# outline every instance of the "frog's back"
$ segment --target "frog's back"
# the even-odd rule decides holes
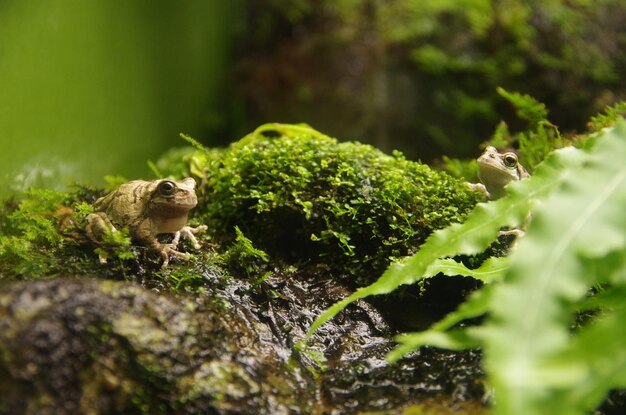
[[[113,223],[120,226],[125,226],[132,225],[142,217],[152,192],[151,186],[154,182],[141,180],[135,180],[123,184],[117,189],[100,198],[94,203],[94,207],[97,212],[105,212]]]

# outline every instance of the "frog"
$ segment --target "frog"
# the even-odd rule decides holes
[[[511,182],[521,180],[530,176],[526,169],[519,163],[518,156],[512,152],[508,152],[500,153],[494,146],[488,146],[477,160],[478,166],[478,176],[481,182],[476,184],[468,183],[471,188],[485,194],[489,200],[494,200],[502,197],[506,194],[505,187]],[[511,235],[518,237],[525,235],[525,227],[529,224],[531,217],[528,215],[523,225],[519,228],[499,231],[499,235]]]
[[[485,194],[488,199],[493,200],[497,199],[505,195],[505,186],[511,182],[521,180],[530,176],[526,169],[519,163],[517,155],[512,152],[508,152],[500,153],[494,146],[488,146],[477,160],[478,166],[478,176],[481,182],[477,184],[469,184],[472,189],[477,190]]]
[[[177,250],[181,237],[188,239],[196,251],[202,247],[194,235],[208,230],[206,225],[194,227],[187,226],[188,214],[198,204],[195,189],[196,184],[193,178],[189,177],[180,181],[164,179],[150,181],[142,180],[133,180],[121,185],[115,190],[96,200],[93,204],[94,212],[86,216],[86,236],[97,245],[102,245],[104,236],[110,232],[117,232],[123,228],[127,228],[131,237],[135,240],[154,249],[163,260],[162,267],[167,267],[172,257],[187,260],[191,258],[191,254],[181,252]],[[173,240],[169,244],[160,243],[156,236],[161,234],[174,234]],[[100,261],[104,263],[107,259],[100,256]]]

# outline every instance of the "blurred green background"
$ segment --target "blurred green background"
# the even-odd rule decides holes
[[[219,99],[227,72],[230,46],[238,23],[239,3],[231,0],[218,1],[190,0],[179,2],[164,0],[1,0],[0,6],[0,176],[5,184],[3,192],[32,185],[59,186],[74,181],[101,184],[104,174],[117,174],[134,178],[149,175],[146,160],[156,158],[170,146],[184,144],[177,135],[181,132],[204,136],[219,123],[212,111],[220,106]]]
[[[531,95],[548,106],[550,120],[566,132],[584,130],[588,118],[610,104],[626,99],[626,1],[618,0],[189,0],[0,0],[0,177],[4,182],[0,194],[32,185],[63,186],[73,181],[101,185],[106,174],[135,178],[152,176],[145,161],[155,160],[169,147],[183,144],[178,133],[186,132],[208,145],[224,145],[266,122],[307,123],[330,136],[373,144],[384,151],[401,150],[410,158],[434,163],[442,156],[473,158],[501,120],[505,120],[513,133],[525,128],[510,105],[495,91],[498,87]]]

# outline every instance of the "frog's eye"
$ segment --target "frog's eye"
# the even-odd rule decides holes
[[[518,164],[518,160],[517,156],[513,153],[505,153],[503,156],[503,160],[506,166],[509,167],[514,167]]]
[[[158,186],[158,193],[164,196],[170,196],[174,193],[176,189],[176,185],[171,181],[162,181]]]

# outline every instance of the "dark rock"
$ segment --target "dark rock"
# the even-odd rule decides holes
[[[347,414],[365,410],[399,414],[406,405],[427,403],[431,405],[472,402],[479,408],[483,391],[478,354],[470,352],[461,353],[429,349],[415,352],[392,366],[384,358],[393,347],[392,337],[395,333],[374,307],[365,302],[357,302],[319,329],[310,340],[308,348],[295,347],[303,339],[312,322],[323,310],[349,293],[336,279],[276,273],[255,286],[241,279],[222,279],[207,288],[207,293],[191,297],[158,294],[136,284],[89,279],[60,279],[7,284],[0,292],[0,414],[139,413],[276,414],[286,413]]]
[[[83,279],[58,279],[10,285],[0,294],[0,413],[16,414],[115,413],[286,413],[306,409],[312,395],[307,394],[306,383],[263,339],[271,336],[262,325],[252,328],[231,311],[217,308],[209,303],[193,302],[155,294],[133,284]]]

